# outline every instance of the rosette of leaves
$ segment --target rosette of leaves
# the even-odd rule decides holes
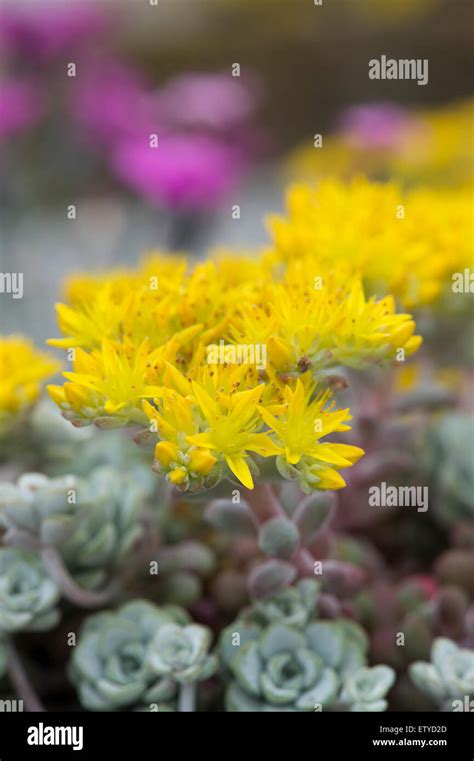
[[[430,493],[437,516],[445,523],[451,523],[462,520],[474,520],[474,471],[472,467],[472,443],[474,435],[474,417],[452,413],[443,416],[430,426],[425,439],[423,462],[429,483]]]
[[[217,669],[217,656],[208,653],[212,637],[211,631],[205,626],[193,624],[187,625],[181,625],[172,622],[161,625],[150,643],[149,662],[153,671],[160,676],[170,678],[181,684],[188,684],[206,679],[213,675]]]
[[[122,473],[112,466],[104,466],[93,471],[85,486],[88,502],[93,507],[83,511],[72,533],[59,548],[64,561],[70,572],[82,586],[93,587],[103,583],[112,570],[124,561],[143,532],[141,517],[146,495],[140,483],[136,481],[134,474],[128,472]]]
[[[340,700],[342,704],[347,706],[351,712],[382,712],[386,710],[388,705],[385,696],[394,683],[395,679],[395,671],[385,664],[372,667],[361,668],[350,674],[346,679],[341,693]]]
[[[135,600],[124,605],[115,612],[102,612],[89,617],[82,629],[71,659],[69,672],[83,706],[92,711],[118,710],[126,707],[147,710],[167,710],[177,694],[177,682],[168,676],[161,675],[151,668],[149,653],[151,641],[163,625],[188,624],[188,615],[182,610],[174,607],[160,608],[145,600]]]
[[[159,569],[159,590],[160,600],[174,604],[188,606],[202,597],[204,582],[216,568],[217,561],[214,549],[202,542],[194,540],[186,540],[161,547],[156,558]]]
[[[242,612],[240,618],[249,622],[253,622],[262,627],[276,622],[299,626],[303,626],[316,618],[318,597],[320,592],[320,583],[313,579],[302,579],[293,586],[286,588],[269,598],[257,600],[248,608]]]
[[[455,710],[454,701],[464,701],[474,698],[474,649],[459,647],[454,641],[444,638],[437,638],[433,644],[431,652],[431,662],[420,661],[410,664],[409,673],[412,680],[419,689],[433,699],[435,703],[450,710]]]
[[[325,710],[360,710],[360,705],[370,703],[374,706],[371,710],[384,710],[386,704],[381,700],[393,682],[393,672],[389,669],[369,677],[366,668],[367,639],[363,631],[357,624],[344,619],[332,621],[315,621],[303,626],[275,623],[263,628],[253,623],[237,621],[222,632],[219,646],[222,659],[233,677],[226,694],[226,705],[228,711],[282,711],[291,712]],[[357,688],[346,689],[347,680],[359,673]],[[390,671],[391,680],[386,679]]]
[[[59,599],[60,593],[56,583],[51,580],[46,571],[41,560],[35,553],[8,547],[0,548],[0,633],[11,633],[19,631],[42,631],[52,629],[59,620],[59,612],[55,606]]]
[[[6,529],[6,542],[20,546],[33,547],[40,545],[57,545],[64,541],[73,531],[78,519],[78,509],[85,504],[84,484],[72,474],[54,478],[38,473],[26,473],[19,478],[16,484],[8,483],[0,483],[0,526]]]

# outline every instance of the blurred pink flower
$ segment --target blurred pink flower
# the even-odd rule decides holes
[[[147,135],[156,128],[153,118],[149,92],[149,85],[142,73],[129,64],[114,60],[100,61],[80,65],[81,73],[71,89],[71,114],[78,125],[84,129],[87,136],[93,140],[111,145],[115,141],[134,135]]]
[[[397,149],[402,146],[408,134],[419,128],[419,121],[409,111],[398,105],[388,102],[383,103],[365,104],[351,107],[346,110],[341,120],[340,134],[354,147],[360,149]]]
[[[249,120],[255,111],[257,103],[257,89],[254,83],[227,74],[191,73],[172,78],[156,95],[157,115],[172,127],[191,127],[195,129],[207,129],[219,131],[226,131],[241,125]]]
[[[7,137],[30,128],[39,120],[43,112],[42,99],[37,84],[31,81],[23,79],[0,80],[0,138]]]
[[[159,136],[158,148],[150,148],[148,139],[136,138],[119,143],[111,157],[111,168],[124,183],[154,204],[171,208],[177,211],[191,211],[213,209],[239,180],[243,167],[243,163],[239,153],[218,139],[203,135],[193,135],[187,134],[177,135],[165,134]]]
[[[3,7],[0,17],[0,38],[6,51],[24,56],[26,60],[31,59],[43,61],[53,59],[64,53],[70,53],[78,44],[89,42],[92,37],[104,31],[109,25],[109,16],[98,2],[66,0],[35,0],[26,4]]]

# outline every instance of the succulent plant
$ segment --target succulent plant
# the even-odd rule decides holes
[[[212,636],[211,631],[206,627],[194,624],[181,626],[174,623],[164,623],[158,630],[150,643],[149,662],[152,669],[156,674],[173,679],[182,684],[186,684],[208,678],[214,674],[218,665],[216,656],[207,654]]]
[[[287,560],[291,558],[299,544],[300,540],[300,535],[297,526],[288,518],[284,516],[278,516],[267,521],[261,526],[258,539],[260,548],[263,552],[271,557],[275,557]]]
[[[134,477],[136,482],[140,484],[142,490],[147,496],[151,496],[157,489],[157,480],[153,473],[150,473],[149,463],[146,459],[146,453],[125,436],[117,431],[107,431],[105,435],[107,440],[105,447],[102,438],[96,431],[92,431],[93,435],[82,442],[76,441],[63,451],[62,458],[58,457],[55,449],[51,454],[49,469],[65,471],[70,470],[86,478],[92,470],[105,466],[109,466],[119,472],[126,470],[129,475]],[[80,429],[80,434],[89,433],[91,429]]]
[[[43,631],[53,628],[59,620],[59,612],[55,606],[59,599],[60,593],[56,584],[49,578],[41,560],[35,553],[7,547],[0,549],[0,633],[9,633],[26,630],[31,631]]]
[[[292,712],[322,710],[385,710],[386,704],[383,698],[393,682],[393,671],[385,666],[381,672],[365,668],[367,643],[364,632],[354,623],[344,619],[333,621],[315,621],[299,626],[277,622],[263,628],[254,623],[238,621],[224,630],[219,643],[221,658],[232,673],[232,680],[227,690],[226,703],[228,711],[288,711]]]
[[[174,679],[159,674],[151,668],[149,656],[150,644],[161,626],[188,623],[187,613],[177,608],[159,608],[146,600],[135,600],[124,605],[115,612],[103,612],[90,616],[81,630],[78,643],[73,652],[69,672],[72,680],[77,689],[81,705],[92,711],[116,710],[124,707],[146,709],[147,705],[156,704],[159,711],[170,707],[168,703],[176,697],[177,687]]]
[[[7,531],[7,540],[14,542],[20,541],[34,547],[35,543],[50,545],[58,544],[71,534],[76,524],[79,506],[84,500],[83,484],[74,476],[68,475],[52,479],[40,473],[26,473],[19,478],[17,484],[0,483],[0,523]]]
[[[62,417],[57,415],[57,410],[50,400],[42,400],[33,413],[29,421],[30,426],[28,444],[34,455],[29,454],[28,462],[35,462],[35,467],[51,476],[58,476],[73,473],[77,476],[87,478],[94,469],[103,466],[113,466],[118,471],[126,470],[130,473],[134,473],[137,482],[150,496],[157,488],[157,479],[150,470],[146,452],[137,446],[131,438],[121,432],[112,430],[100,433],[92,427],[74,428]]]
[[[385,665],[380,665],[369,668],[361,668],[348,676],[345,682],[341,695],[341,702],[349,706],[349,710],[355,712],[381,712],[387,710],[387,702],[384,698],[389,689],[393,686],[395,679],[395,673],[392,668]]]
[[[472,466],[472,443],[474,432],[474,417],[452,413],[443,416],[435,421],[427,431],[423,460],[429,483],[435,511],[440,520],[448,524],[460,520],[474,520],[474,472]]]
[[[60,552],[67,567],[82,586],[96,586],[102,583],[109,572],[125,559],[143,532],[143,527],[140,521],[145,497],[141,484],[136,482],[134,473],[123,473],[111,466],[104,466],[93,471],[86,483],[86,491],[93,509],[84,510],[72,533],[60,547]]]
[[[316,617],[317,603],[321,585],[314,579],[302,579],[293,586],[285,589],[270,598],[256,601],[248,608],[242,612],[240,618],[255,623],[260,626],[265,626],[269,624],[278,622],[290,625],[303,626]]]
[[[464,710],[456,706],[456,701],[463,705],[465,700],[469,701],[474,698],[474,649],[462,648],[451,640],[444,638],[437,638],[433,644],[431,652],[431,663],[419,661],[410,665],[409,670],[410,676],[415,685],[423,692],[432,698],[435,702],[449,710]]]
[[[216,567],[217,563],[216,555],[213,549],[203,542],[192,540],[185,540],[161,546],[156,557],[159,569],[159,599],[169,603],[187,606],[198,600],[203,595],[203,580],[209,577]]]

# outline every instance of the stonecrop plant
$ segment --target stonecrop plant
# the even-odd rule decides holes
[[[47,386],[51,399],[34,409],[43,384],[60,366],[20,336],[0,339],[0,462],[6,473],[0,485],[0,673],[25,699],[28,710],[43,709],[18,661],[14,639],[20,632],[46,632],[54,639],[61,627],[71,627],[72,651],[64,667],[80,708],[98,711],[379,712],[398,704],[398,670],[419,698],[443,707],[472,695],[472,507],[466,451],[471,423],[453,412],[432,420],[427,414],[451,399],[436,386],[421,389],[424,365],[403,365],[421,346],[414,319],[438,308],[454,271],[469,267],[467,190],[433,194],[429,189],[404,192],[397,186],[357,178],[348,183],[328,179],[315,186],[298,185],[289,190],[286,214],[269,218],[270,244],[258,252],[215,251],[200,262],[181,254],[151,251],[134,267],[74,275],[67,280],[57,312],[60,335],[47,343],[67,354],[62,383]],[[425,542],[449,529],[456,547],[441,556],[434,577],[420,574],[396,582],[375,541],[350,534],[352,524],[367,528],[367,487],[389,470],[397,478],[417,472],[439,494]],[[71,607],[96,611],[77,625],[69,623]],[[403,631],[407,638],[404,656],[394,653],[395,632]],[[392,531],[395,541],[412,542],[414,527]],[[409,394],[398,375],[416,380]],[[415,428],[405,415],[420,411]],[[414,442],[422,441],[423,456],[416,456]],[[433,641],[432,664],[426,663]]]
[[[264,458],[272,458],[281,477],[296,481],[304,491],[341,488],[346,484],[339,471],[354,464],[364,454],[361,448],[326,437],[350,430],[351,410],[338,408],[332,389],[331,374],[344,367],[362,370],[403,360],[415,353],[421,342],[410,314],[398,311],[393,296],[387,291],[379,295],[366,280],[363,258],[357,267],[349,267],[348,252],[356,247],[362,231],[357,217],[352,238],[323,246],[324,256],[309,238],[320,201],[310,210],[310,189],[300,191],[293,204],[303,195],[309,205],[296,220],[291,216],[277,225],[274,246],[253,257],[221,252],[198,264],[161,253],[148,254],[137,268],[73,277],[66,286],[66,302],[57,306],[59,326],[64,337],[49,340],[50,345],[66,349],[74,369],[64,372],[65,384],[48,386],[49,393],[67,419],[79,428],[92,423],[103,429],[132,425],[147,426],[136,438],[141,443],[155,442],[153,469],[182,492],[198,492],[228,478],[252,490]],[[336,187],[320,189],[323,204],[327,190],[342,204],[346,194],[360,191]],[[381,213],[372,203],[382,191],[367,184],[362,201],[370,199],[374,215]],[[393,190],[384,207],[387,211],[395,200]],[[419,274],[419,288],[430,288]],[[334,219],[325,218],[325,224],[334,227]]]

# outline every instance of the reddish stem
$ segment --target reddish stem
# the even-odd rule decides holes
[[[248,492],[247,500],[260,526],[271,518],[278,517],[288,517],[271,485],[267,483],[255,485],[254,490]],[[301,576],[314,576],[314,558],[309,550],[304,548],[299,548],[291,559]]]

